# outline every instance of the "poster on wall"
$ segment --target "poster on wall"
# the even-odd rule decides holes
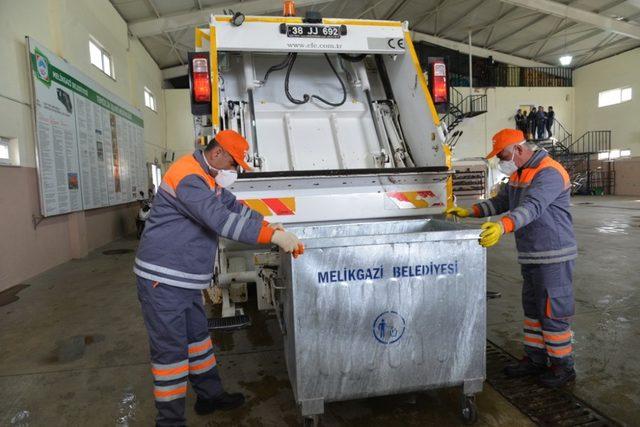
[[[49,216],[131,202],[138,198],[138,192],[146,190],[147,182],[143,142],[143,122],[140,111],[107,90],[64,61],[32,38],[26,37],[30,60],[35,110],[37,164],[42,216]]]

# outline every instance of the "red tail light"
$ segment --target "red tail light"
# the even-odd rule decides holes
[[[208,60],[205,58],[194,58],[192,61],[192,70],[193,74],[192,78],[193,86],[194,100],[197,102],[211,102],[211,85],[209,71]]]
[[[432,63],[432,87],[433,99],[434,103],[446,103],[448,97],[446,75],[446,66],[443,62],[437,61]]]

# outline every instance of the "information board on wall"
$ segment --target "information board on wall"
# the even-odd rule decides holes
[[[144,144],[143,122],[140,111],[107,90],[64,61],[32,38],[26,37],[30,59],[35,112],[37,162],[42,216],[49,216],[82,210],[116,205],[137,200],[139,191],[146,191],[147,173],[144,155]]]

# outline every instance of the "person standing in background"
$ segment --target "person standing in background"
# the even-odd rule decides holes
[[[540,140],[544,139],[545,135],[546,119],[546,114],[543,106],[539,106],[535,118],[535,124],[537,131],[537,139]]]
[[[554,122],[555,117],[555,113],[552,106],[549,106],[548,108],[546,124],[547,134],[548,132],[548,138],[551,138],[552,134],[551,130]]]
[[[522,110],[520,109],[518,109],[516,115],[514,116],[515,122],[515,128],[518,130],[523,130],[523,122],[524,118],[522,114]]]
[[[530,140],[535,138],[536,128],[536,117],[537,111],[535,107],[532,107],[532,108],[528,116],[527,125],[527,139]]]

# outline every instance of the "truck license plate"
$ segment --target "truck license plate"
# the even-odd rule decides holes
[[[340,26],[311,25],[287,25],[287,37],[302,38],[340,38],[341,36]]]

